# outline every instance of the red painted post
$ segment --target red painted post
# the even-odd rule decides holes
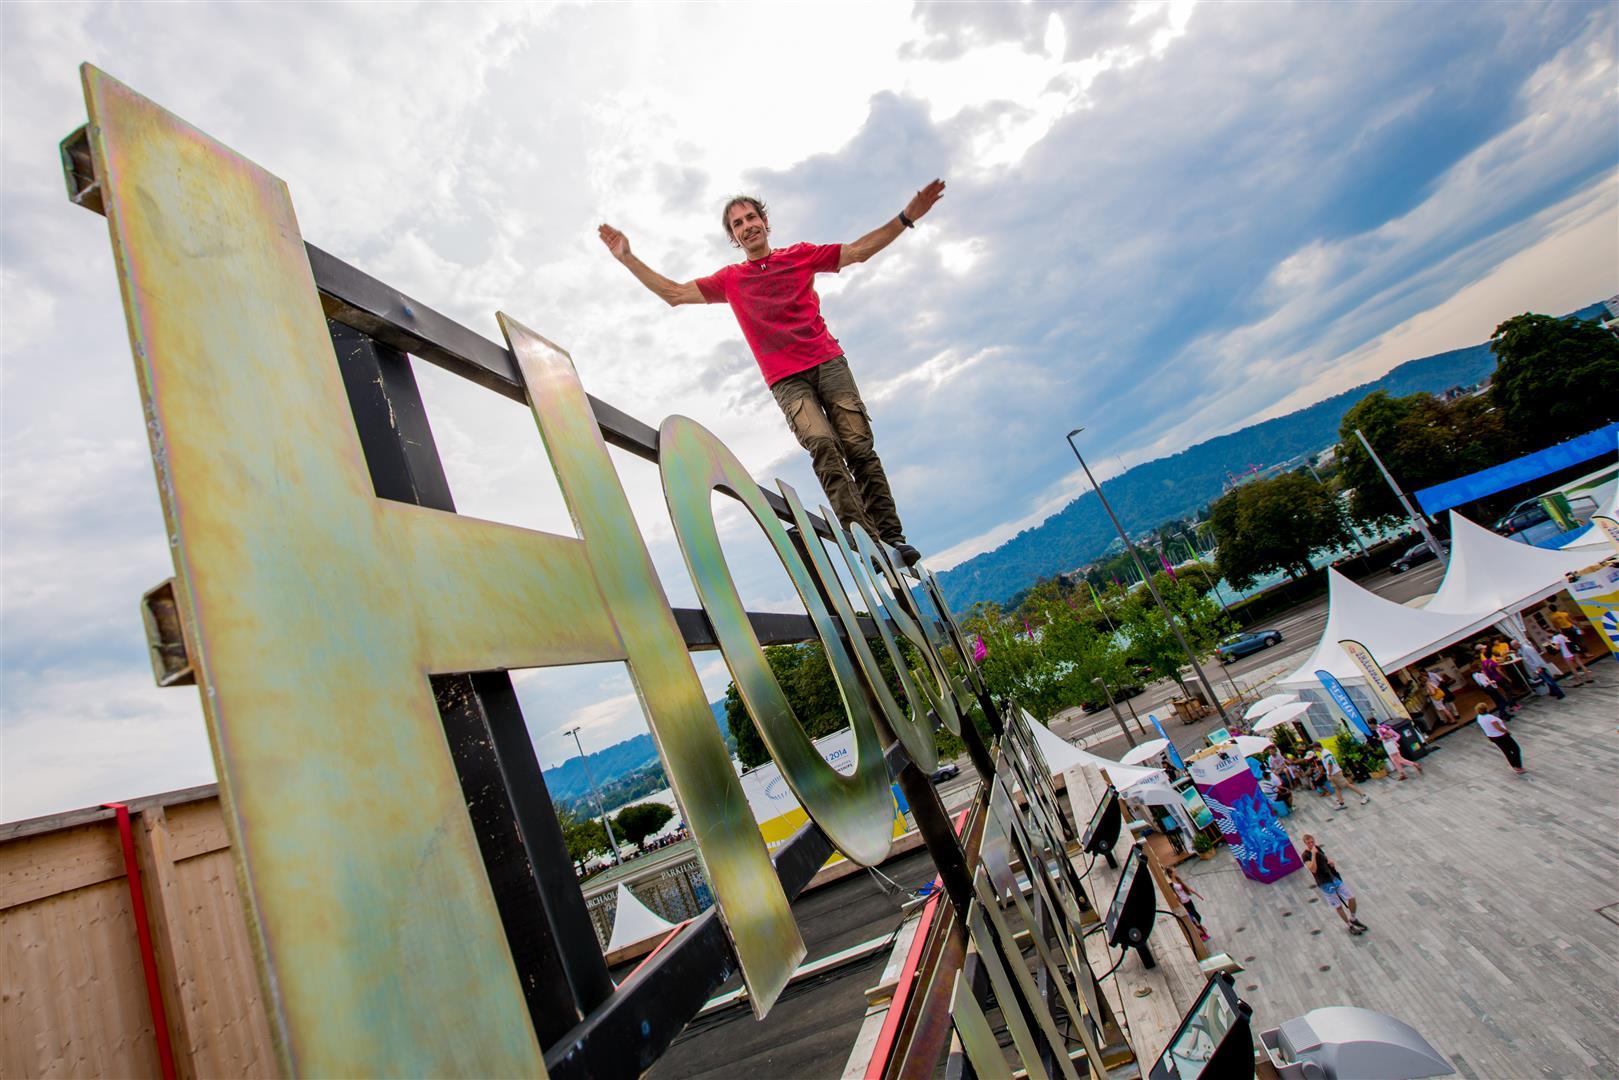
[[[155,1031],[162,1080],[176,1080],[176,1071],[159,980],[155,953],[150,932],[134,844],[130,815],[126,803],[105,803],[104,807],[115,810],[123,853],[150,1009]]]

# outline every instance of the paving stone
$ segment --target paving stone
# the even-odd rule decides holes
[[[1390,779],[1367,784],[1374,802],[1335,812],[1303,798],[1283,824],[1294,839],[1313,831],[1356,892],[1359,915],[1374,931],[1352,937],[1315,891],[1304,870],[1268,887],[1245,878],[1225,851],[1211,861],[1184,863],[1179,871],[1207,900],[1199,904],[1214,937],[1243,931],[1248,1000],[1256,1032],[1322,1006],[1344,1003],[1384,1011],[1410,1023],[1450,1060],[1459,1075],[1486,1078],[1619,1076],[1619,906],[1619,750],[1613,732],[1619,712],[1619,663],[1594,664],[1597,684],[1571,690],[1564,702],[1533,698],[1511,724],[1531,773],[1520,781],[1474,724],[1439,739],[1441,751],[1423,759],[1425,774],[1401,784]]]

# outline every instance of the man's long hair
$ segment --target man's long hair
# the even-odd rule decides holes
[[[735,206],[741,204],[748,204],[765,222],[768,231],[768,216],[766,206],[763,202],[754,196],[743,194],[737,194],[728,199],[722,210],[722,229],[733,247],[742,247],[732,232],[729,220],[729,211]]]

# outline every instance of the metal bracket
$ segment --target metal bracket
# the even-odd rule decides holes
[[[174,591],[174,579],[170,578],[145,593],[141,600],[141,609],[155,681],[161,687],[192,685],[196,683],[195,673],[185,638]]]
[[[88,134],[88,124],[78,128],[60,142],[59,149],[69,197],[72,202],[100,214],[105,214],[100,185],[95,175]]]

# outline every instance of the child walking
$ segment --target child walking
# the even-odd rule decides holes
[[[1210,940],[1210,936],[1206,931],[1201,916],[1191,898],[1196,897],[1202,900],[1202,896],[1183,881],[1173,868],[1165,868],[1165,874],[1177,899],[1185,909],[1204,942]]]

